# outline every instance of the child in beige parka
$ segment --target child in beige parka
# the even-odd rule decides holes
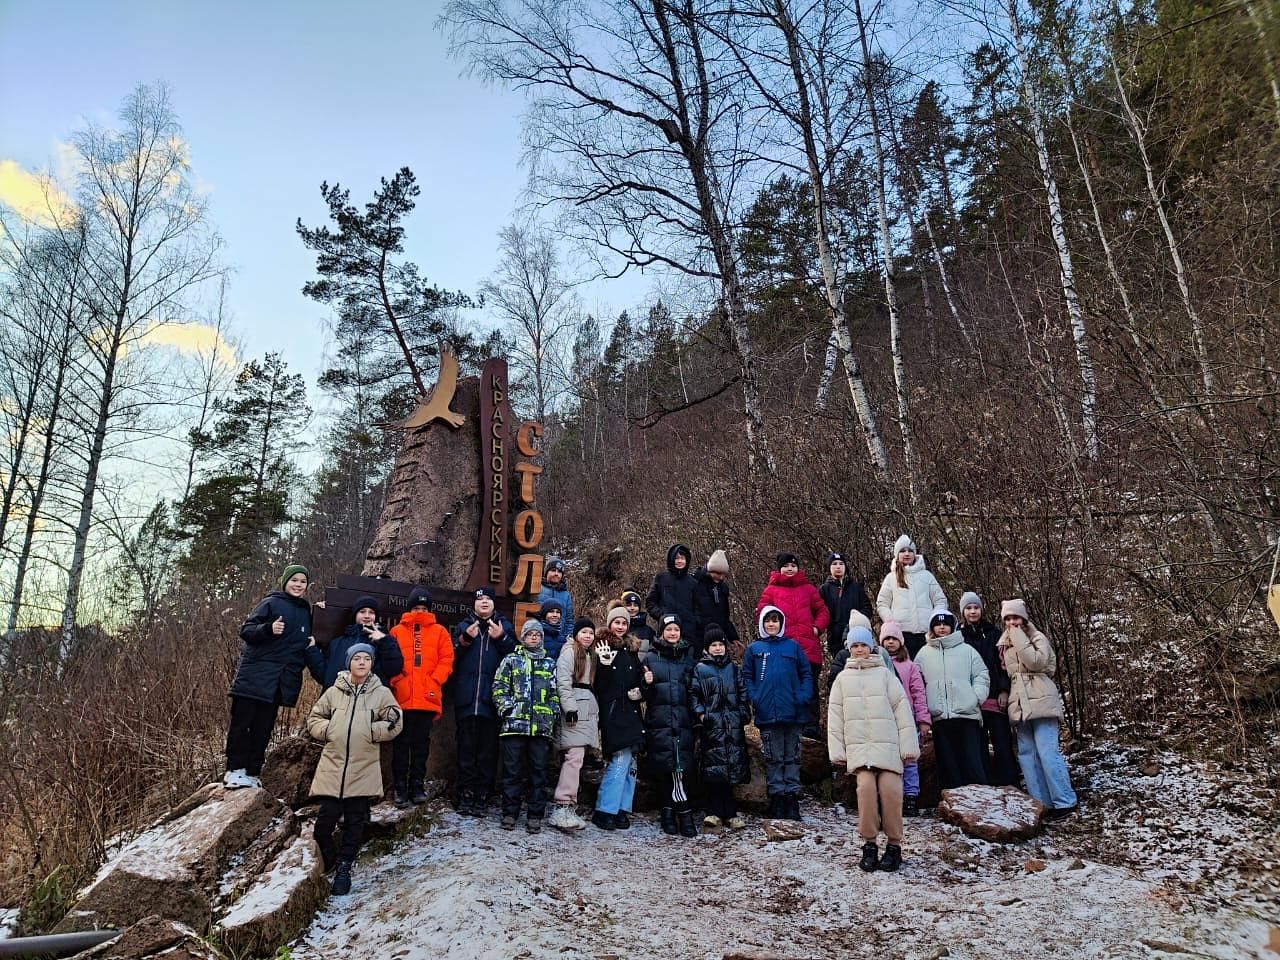
[[[340,672],[334,685],[326,690],[310,711],[307,722],[310,737],[325,743],[311,786],[311,795],[318,799],[321,808],[313,832],[327,871],[336,865],[332,887],[334,895],[347,895],[351,886],[351,868],[369,821],[372,802],[383,796],[379,743],[392,740],[400,733],[402,713],[394,695],[372,671],[374,650],[369,644],[357,643],[348,648],[347,670]],[[333,834],[340,818],[344,824],[341,851],[334,845]]]

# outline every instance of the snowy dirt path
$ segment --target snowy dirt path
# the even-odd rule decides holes
[[[595,960],[645,958],[814,958],[864,956],[967,960],[1099,957],[1268,958],[1269,924],[1240,910],[1208,909],[1126,869],[1079,860],[1061,839],[1051,835],[1026,845],[999,846],[971,839],[936,819],[909,820],[902,872],[865,874],[856,867],[860,851],[854,816],[811,805],[801,840],[766,842],[758,819],[739,834],[704,835],[692,840],[665,837],[651,819],[638,818],[628,832],[606,833],[591,827],[575,836],[548,829],[538,836],[500,831],[495,819],[473,822],[443,807],[427,833],[407,839],[394,853],[359,863],[351,896],[331,899],[293,948],[293,960],[461,958]]]

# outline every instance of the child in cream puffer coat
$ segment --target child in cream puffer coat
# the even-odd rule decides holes
[[[882,622],[897,621],[901,626],[908,651],[913,661],[924,645],[932,611],[947,606],[945,593],[932,573],[926,568],[924,555],[917,552],[916,544],[906,534],[895,541],[890,572],[886,575],[877,594],[876,603],[877,612]]]
[[[832,766],[842,767],[857,779],[859,833],[864,842],[861,869],[896,871],[900,864],[903,829],[903,763],[918,758],[919,744],[911,704],[899,679],[878,654],[872,632],[861,626],[850,629],[848,636],[850,658],[833,685],[828,708],[828,741]],[[877,839],[882,825],[888,841],[883,859],[878,857]]]

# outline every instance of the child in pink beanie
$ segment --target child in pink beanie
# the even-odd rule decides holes
[[[931,727],[931,718],[928,708],[923,677],[908,653],[901,626],[894,620],[883,622],[880,629],[880,645],[890,656],[895,669],[909,700],[921,743],[928,739]],[[920,782],[918,761],[913,760],[904,764],[903,777],[903,815],[909,817],[919,816],[919,804]]]

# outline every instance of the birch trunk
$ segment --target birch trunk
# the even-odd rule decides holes
[[[838,332],[832,324],[827,339],[823,365],[815,401],[815,407],[818,412],[824,412],[827,408],[836,365],[839,361]]]
[[[1146,146],[1146,134],[1140,119],[1132,107],[1113,51],[1108,50],[1108,57],[1126,125],[1136,145],[1143,168],[1148,194],[1163,231],[1185,312],[1189,321],[1196,358],[1200,371],[1206,402],[1215,394],[1215,384],[1202,321],[1195,306],[1179,244],[1168,217],[1164,201],[1155,180],[1153,169]],[[1208,408],[1208,414],[1212,419],[1212,408]]]
[[[698,209],[720,277],[722,312],[734,346],[739,369],[746,422],[749,470],[775,474],[776,464],[768,443],[759,384],[758,364],[747,320],[733,229],[725,215],[705,136],[713,123],[710,78],[697,22],[688,6],[680,11],[692,60],[692,85],[687,87],[670,22],[668,5],[660,0],[653,0],[653,12],[658,31],[658,44],[667,63],[677,112],[678,142],[693,181]]]
[[[4,545],[8,518],[12,514],[18,483],[24,463],[26,446],[35,416],[35,406],[42,374],[40,369],[26,371],[28,380],[26,393],[21,402],[21,408],[17,414],[19,421],[16,429],[8,440],[12,450],[12,460],[0,502],[0,548]],[[5,360],[15,366],[20,362],[16,356]]]
[[[21,611],[26,577],[39,518],[52,470],[53,453],[57,444],[56,437],[61,420],[63,393],[68,363],[65,352],[56,374],[44,434],[44,441],[40,464],[23,532],[23,539],[17,558],[6,633],[7,644],[11,651]]]
[[[810,187],[814,205],[814,232],[823,284],[825,306],[830,333],[816,405],[819,410],[825,410],[837,359],[842,362],[851,396],[864,436],[871,462],[882,479],[888,477],[888,459],[858,364],[853,355],[852,343],[843,314],[843,296],[829,237],[826,187],[816,138],[804,58],[797,34],[797,28],[784,0],[774,0],[773,20],[786,40],[789,62],[797,96],[798,112],[794,119],[802,138]]]
[[[115,376],[122,344],[126,310],[130,297],[131,265],[128,261],[121,303],[108,342],[93,428],[91,445],[86,460],[86,469],[81,490],[79,511],[75,528],[71,561],[68,568],[68,580],[60,629],[59,661],[64,664],[70,655],[75,639],[75,629],[98,479],[115,393]]]
[[[81,288],[84,250],[82,230],[69,267],[64,302],[58,302],[60,337],[55,363],[56,369],[44,416],[43,431],[44,437],[40,463],[28,508],[21,547],[18,551],[6,633],[8,649],[12,649],[21,610],[26,578],[38,523],[53,466],[53,457],[62,420],[65,387],[72,363],[72,352],[78,315],[78,305],[83,295]]]
[[[1016,8],[1017,0],[1007,0],[1006,7],[1021,75],[1022,92],[1037,153],[1050,219],[1051,233],[1058,256],[1063,294],[1069,318],[1082,387],[1081,404],[1081,421],[1084,435],[1086,456],[1092,463],[1099,459],[1096,406],[1096,381],[1082,306],[1076,285],[1071,254],[1067,236],[1058,187],[1052,165],[1038,97],[1035,92],[1029,60]]]
[[[872,144],[877,173],[876,190],[882,274],[890,326],[890,344],[898,415],[910,499],[913,505],[917,503],[919,494],[910,413],[907,382],[902,352],[901,326],[896,293],[886,191],[886,165],[872,80],[872,64],[867,36],[867,24],[861,8],[861,0],[854,0],[854,8],[858,26],[863,68],[862,72],[864,92],[871,126]]]
[[[1276,61],[1267,34],[1267,23],[1258,12],[1254,3],[1249,0],[1243,0],[1243,6],[1252,24],[1263,55],[1267,77],[1273,102],[1273,110],[1278,127],[1280,125],[1280,74],[1278,74]],[[1267,7],[1267,16],[1271,16],[1269,7]]]
[[[1089,201],[1092,219],[1110,278],[1120,298],[1124,318],[1122,324],[1134,348],[1134,353],[1144,385],[1161,413],[1168,414],[1168,403],[1159,386],[1159,378],[1150,360],[1151,348],[1141,337],[1139,324],[1126,283],[1120,271],[1104,222],[1095,189],[1094,180],[1071,110],[1067,109],[1065,113],[1066,126],[1071,140],[1073,151]],[[1063,39],[1059,36],[1056,41],[1056,51],[1072,101],[1080,102],[1073,69],[1067,56]]]

